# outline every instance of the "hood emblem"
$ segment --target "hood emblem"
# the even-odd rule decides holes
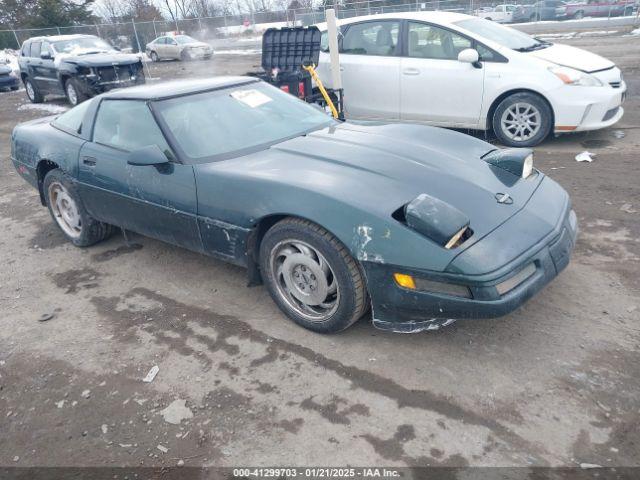
[[[513,204],[513,199],[509,194],[505,193],[495,193],[495,198],[499,204],[503,204],[508,205]]]

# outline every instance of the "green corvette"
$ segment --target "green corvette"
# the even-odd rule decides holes
[[[545,286],[567,265],[576,240],[577,222],[569,197],[558,184],[534,168],[530,149],[499,150],[484,141],[453,131],[408,124],[363,124],[337,122],[313,107],[258,80],[245,77],[228,77],[135,87],[98,96],[57,117],[41,119],[16,126],[12,136],[12,160],[18,172],[36,188],[56,223],[72,243],[83,248],[107,238],[117,226],[247,267],[250,284],[265,283],[278,306],[297,323],[313,331],[327,333],[345,329],[370,310],[375,327],[401,332],[435,329],[458,318],[491,318],[513,311]]]

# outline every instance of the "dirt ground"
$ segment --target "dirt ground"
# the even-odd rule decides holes
[[[618,36],[566,40],[617,61],[629,85],[625,117],[612,129],[551,139],[536,149],[536,165],[570,191],[582,230],[571,265],[549,286],[516,313],[497,320],[461,321],[439,332],[407,335],[378,332],[366,318],[344,333],[325,337],[292,325],[276,308],[264,287],[247,288],[243,269],[140,236],[132,236],[128,245],[120,234],[93,248],[79,249],[67,243],[39,202],[36,192],[20,179],[9,162],[10,134],[16,123],[48,114],[28,106],[24,91],[0,94],[0,321],[0,466],[177,465],[297,465],[472,465],[631,466],[640,464],[640,92],[640,37]],[[216,55],[208,62],[153,64],[150,75],[163,79],[243,73],[259,65],[259,55]],[[573,157],[586,149],[596,154],[594,163],[577,163]],[[160,371],[152,383],[141,381],[154,364]],[[38,322],[42,314],[54,314],[50,321]],[[51,99],[50,105],[64,105],[63,100]]]

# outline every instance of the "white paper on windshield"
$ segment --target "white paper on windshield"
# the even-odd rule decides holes
[[[272,98],[257,90],[239,90],[231,93],[230,95],[237,100],[243,103],[252,108],[255,108],[272,101]]]

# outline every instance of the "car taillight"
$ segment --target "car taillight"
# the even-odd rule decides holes
[[[283,91],[287,93],[291,92],[290,91],[289,86],[287,85],[283,85],[279,88]]]
[[[298,94],[299,98],[304,99],[306,95],[305,94],[305,86],[304,82],[299,82],[298,87]]]

